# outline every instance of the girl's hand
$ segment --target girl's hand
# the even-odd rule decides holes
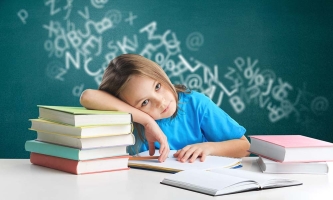
[[[168,143],[167,138],[160,128],[156,122],[152,120],[152,121],[144,125],[145,129],[145,136],[148,142],[149,149],[149,153],[151,156],[154,155],[155,151],[155,147],[154,142],[156,141],[160,143],[160,147],[159,151],[160,155],[158,159],[160,163],[161,162],[164,162],[166,158],[167,158],[170,151],[170,149]]]
[[[207,142],[205,143],[201,143],[190,145],[188,145],[182,149],[178,150],[174,155],[174,157],[177,157],[177,160],[181,162],[186,162],[188,159],[190,163],[194,162],[198,157],[201,157],[200,160],[202,162],[205,160],[206,156],[211,154],[212,150],[210,149],[212,148],[210,144]]]

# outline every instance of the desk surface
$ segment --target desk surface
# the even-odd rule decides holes
[[[160,184],[161,179],[171,174],[166,173],[136,169],[132,169],[125,171],[100,173],[85,175],[74,175],[59,171],[43,167],[32,165],[28,159],[0,159],[0,199],[10,200],[13,199],[32,199],[36,200],[43,199],[53,200],[57,199],[96,199],[100,200],[104,199],[125,200],[129,199],[133,200],[154,199],[162,200],[179,199],[203,200],[208,199],[238,199],[243,198],[247,200],[256,199],[302,199],[300,200],[309,199],[332,199],[333,195],[333,174],[323,175],[299,174],[281,174],[277,176],[292,178],[303,182],[303,185],[297,186],[233,194],[225,196],[214,197],[194,192],[176,188]],[[243,167],[236,170],[247,170],[260,172],[254,157],[243,158]]]

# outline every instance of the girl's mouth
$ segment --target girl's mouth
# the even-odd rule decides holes
[[[162,112],[161,114],[165,113],[169,108],[170,103]]]

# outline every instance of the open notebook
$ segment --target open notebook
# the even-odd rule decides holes
[[[241,158],[232,158],[216,156],[207,156],[204,162],[201,162],[198,158],[195,162],[191,163],[186,162],[184,163],[177,161],[172,155],[177,152],[173,149],[169,154],[168,158],[164,162],[160,163],[157,159],[151,160],[129,160],[128,166],[134,168],[138,168],[159,171],[173,173],[185,170],[191,170],[195,169],[202,170],[206,170],[222,168],[236,168],[241,166]],[[137,154],[139,156],[149,156],[148,151]],[[154,155],[159,155],[158,150],[157,150]]]
[[[213,169],[209,171],[203,170],[188,170],[179,172],[166,177],[160,182],[163,184],[189,190],[206,194],[214,196],[223,195],[242,192],[261,189],[265,189],[283,187],[301,185],[302,183],[296,180],[289,179],[277,176],[270,175],[261,173],[242,170],[232,169]]]

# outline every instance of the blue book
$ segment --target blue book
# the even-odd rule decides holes
[[[25,150],[31,152],[42,154],[74,160],[88,160],[102,158],[117,156],[129,155],[128,154],[125,147],[128,147],[124,145],[122,146],[116,146],[101,148],[88,149],[84,149],[80,150],[80,149],[63,146],[44,142],[42,142],[35,140],[30,140],[25,142]]]

